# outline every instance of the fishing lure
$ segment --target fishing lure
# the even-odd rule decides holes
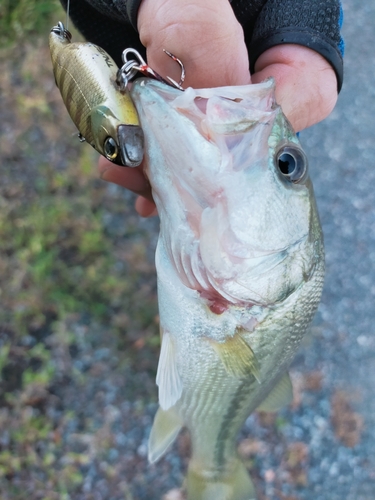
[[[163,78],[151,68],[147,64],[136,50],[129,48],[124,50],[122,56],[124,64],[120,70],[114,61],[106,51],[95,44],[71,41],[71,34],[60,21],[51,31],[49,41],[54,77],[66,107],[79,132],[80,139],[86,141],[110,161],[123,166],[136,167],[142,162],[144,147],[143,134],[139,122],[137,112],[129,94],[128,85],[138,72],[150,78],[157,80],[181,90],[185,75],[184,67],[181,61],[167,50],[163,51],[180,65],[181,71],[180,83],[176,82],[169,77]]]
[[[139,165],[143,158],[143,135],[136,110],[128,92],[127,87],[118,77],[119,69],[114,61],[105,50],[91,43],[78,42],[72,43],[70,33],[60,21],[57,26],[52,28],[49,39],[49,43],[55,80],[70,116],[78,129],[80,139],[86,141],[110,161],[122,166],[135,167]]]

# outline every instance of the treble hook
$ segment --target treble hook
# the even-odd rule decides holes
[[[181,60],[165,49],[163,49],[164,53],[167,55],[179,64],[181,69],[181,74],[179,83],[175,82],[173,79],[166,75],[166,79],[175,87],[183,91],[182,86],[182,85],[185,79],[185,69],[183,64]]]
[[[151,68],[142,57],[138,51],[131,48],[123,50],[122,57],[124,64],[118,72],[117,77],[117,82],[121,88],[127,87],[128,83],[133,79],[137,72],[139,72],[146,76],[154,79],[180,90],[184,90],[182,87],[185,77],[185,70],[182,61],[168,51],[164,49],[163,50],[166,54],[179,64],[181,69],[181,75],[179,83],[178,83],[168,76],[164,78]],[[129,54],[133,55],[136,59],[128,59]]]

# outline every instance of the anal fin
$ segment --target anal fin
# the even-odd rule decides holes
[[[220,358],[226,370],[230,375],[238,378],[247,377],[252,374],[260,384],[260,375],[258,362],[254,352],[241,334],[242,329],[238,329],[233,337],[229,337],[222,343],[211,341],[212,346]]]
[[[150,463],[154,463],[161,458],[174,441],[175,440],[183,425],[183,423],[173,408],[165,411],[159,408],[156,414],[149,439],[148,450],[148,458]]]
[[[163,410],[167,410],[177,402],[181,396],[182,390],[182,382],[178,370],[176,358],[175,348],[172,337],[169,332],[164,331],[162,337],[162,343],[156,379],[156,383],[159,388],[159,404]]]
[[[259,411],[271,412],[275,412],[279,410],[283,407],[288,405],[292,402],[293,398],[293,387],[288,373],[285,373],[281,379],[278,383],[272,390],[263,402],[259,406],[257,409]]]

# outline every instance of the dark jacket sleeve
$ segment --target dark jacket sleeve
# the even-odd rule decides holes
[[[235,15],[243,27],[250,60],[250,69],[253,74],[256,61],[263,52],[274,46],[282,44],[297,44],[308,47],[321,54],[332,66],[336,72],[339,90],[341,89],[343,77],[343,42],[340,35],[342,12],[339,0],[232,0],[231,4]],[[120,67],[122,63],[121,56],[123,49],[130,47],[137,49],[145,59],[145,49],[140,42],[136,26],[138,9],[142,0],[70,0],[70,16],[77,29],[90,41],[104,48],[113,58]],[[66,8],[67,0],[61,0],[62,5]]]
[[[336,73],[339,91],[341,89],[343,78],[343,60],[344,44],[340,34],[340,29],[342,22],[342,12],[339,0],[268,0],[263,7],[257,18],[248,48],[251,62],[251,72],[254,72],[254,65],[259,56],[266,50],[279,44],[298,44],[309,48],[321,54],[332,66]]]
[[[126,48],[131,47],[139,51],[142,57],[146,58],[146,52],[144,47],[140,42],[138,33],[130,20],[130,16],[136,24],[137,11],[141,0],[134,0],[130,2],[126,0],[71,0],[69,14],[72,21],[75,26],[87,40],[101,47],[109,53],[119,67],[122,67],[122,51]],[[67,0],[60,0],[62,5],[66,9]]]

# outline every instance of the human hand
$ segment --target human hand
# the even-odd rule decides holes
[[[186,72],[184,87],[191,86],[197,88],[258,83],[271,76],[276,79],[276,98],[295,130],[301,130],[325,118],[332,111],[337,99],[337,83],[335,74],[331,66],[322,56],[307,48],[296,45],[280,45],[267,50],[258,59],[255,66],[256,72],[250,77],[248,56],[242,29],[235,17],[228,0],[205,0],[204,4],[199,0],[143,0],[138,13],[138,28],[141,41],[146,48],[148,64],[157,72],[163,76],[169,76],[178,81],[180,76],[178,65],[163,53],[164,47],[183,61]],[[147,217],[157,213],[152,199],[151,188],[143,172],[142,166],[130,169],[116,166],[102,157],[99,162],[99,169],[104,180],[118,184],[138,194],[136,209],[141,216]]]
[[[298,45],[286,44],[273,47],[262,54],[255,63],[255,72],[252,76],[252,83],[259,83],[272,76],[276,83],[276,100],[292,125],[295,131],[300,131],[325,119],[331,112],[336,104],[338,95],[336,75],[331,65],[318,53],[308,48]]]
[[[192,86],[196,88],[246,84],[250,83],[249,63],[242,28],[236,19],[228,0],[158,0],[143,0],[138,13],[138,28],[141,42],[147,48],[147,61],[150,67],[163,76],[169,76],[178,81],[180,77],[179,66],[163,52],[164,47],[183,61],[186,73],[184,87]],[[99,161],[99,169],[104,180],[116,183],[138,194],[136,209],[141,216],[148,216],[157,214],[152,198],[150,185],[142,172],[142,166],[130,169],[116,166],[103,157]]]

